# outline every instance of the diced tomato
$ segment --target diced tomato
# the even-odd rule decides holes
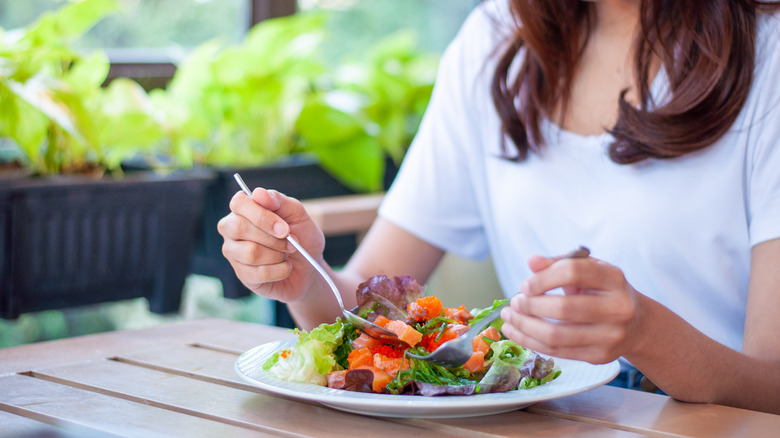
[[[473,320],[473,315],[466,309],[464,305],[462,305],[457,308],[444,308],[444,316],[450,319],[456,320],[462,324],[467,324],[472,318]]]
[[[440,300],[435,296],[431,296],[429,297],[423,297],[411,303],[407,306],[408,320],[412,322],[423,322],[435,317],[443,315],[443,306]]]
[[[389,321],[384,327],[395,333],[400,340],[411,346],[417,345],[422,340],[422,334],[409,325],[402,321],[396,321]]]
[[[357,348],[350,352],[347,359],[350,369],[356,368],[362,365],[373,365],[373,356],[370,349],[365,347],[363,348]]]
[[[466,363],[463,364],[463,367],[473,373],[484,370],[484,359],[485,353],[481,351],[475,351]]]

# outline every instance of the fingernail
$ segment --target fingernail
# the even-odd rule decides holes
[[[287,233],[287,229],[286,225],[280,222],[278,222],[273,225],[273,231],[276,237],[280,238],[284,238],[285,237]]]

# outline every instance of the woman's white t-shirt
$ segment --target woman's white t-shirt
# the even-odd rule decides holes
[[[738,351],[742,346],[752,245],[780,236],[780,17],[760,15],[756,73],[752,91],[734,126],[714,144],[704,150],[671,160],[650,160],[630,165],[615,164],[605,152],[612,139],[611,135],[583,136],[567,132],[547,120],[542,127],[546,142],[541,153],[531,154],[525,161],[515,162],[501,158],[500,122],[492,102],[490,87],[496,45],[507,31],[510,18],[505,0],[484,3],[472,13],[442,58],[432,101],[397,177],[380,208],[381,216],[445,251],[478,260],[491,254],[500,284],[508,297],[517,293],[523,280],[531,274],[526,263],[531,254],[558,255],[581,245],[589,247],[593,256],[622,268],[629,282],[639,291],[663,304],[708,336]],[[655,102],[662,101],[668,83],[662,69],[651,87]]]

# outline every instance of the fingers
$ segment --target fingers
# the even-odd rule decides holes
[[[502,331],[507,338],[527,348],[549,355],[587,361],[594,363],[603,363],[611,361],[619,356],[619,349],[627,335],[626,325],[618,322],[579,323],[546,319],[515,312],[505,308],[501,315],[505,322],[502,327]]]
[[[286,261],[278,263],[266,265],[247,265],[231,260],[230,262],[239,280],[251,290],[257,292],[266,285],[283,280],[289,277],[291,270],[291,264]],[[272,296],[266,293],[261,295],[269,298],[276,299],[280,299],[281,297]]]
[[[545,269],[551,266],[555,261],[555,259],[536,255],[529,258],[528,265],[532,272],[536,273]]]
[[[256,189],[253,193],[253,198],[250,198],[242,192],[237,192],[230,201],[230,208],[231,212],[244,218],[260,230],[278,239],[284,239],[289,232],[289,226],[285,220],[276,213],[282,208],[281,194],[276,193],[272,193],[263,189]]]
[[[604,363],[615,359],[635,334],[635,322],[638,316],[636,293],[626,280],[620,269],[595,258],[552,258],[536,256],[530,258],[528,264],[533,273],[521,286],[521,293],[512,298],[509,306],[503,310],[501,315],[505,322],[502,330],[508,338],[526,347],[550,355],[588,361],[594,363]],[[563,288],[564,294],[546,294],[558,288]]]
[[[287,253],[282,251],[273,250],[268,247],[250,240],[240,240],[226,239],[222,246],[223,254],[229,259],[245,265],[256,266],[281,263],[287,260]]]
[[[517,295],[510,300],[510,306],[512,313],[575,323],[598,323],[608,321],[628,321],[634,316],[634,304],[632,298],[626,294],[616,294],[600,292],[594,293],[570,295],[550,295],[528,296],[521,294]]]
[[[563,358],[575,359],[597,364],[611,362],[620,356],[618,346],[622,338],[620,333],[596,327],[586,325],[565,323],[551,323],[540,319],[523,322],[510,318],[512,323],[505,323],[502,327],[503,334],[512,341],[529,349],[548,355]],[[515,324],[521,325],[523,329],[518,329]]]
[[[606,263],[594,258],[566,259],[557,260],[535,256],[529,259],[529,265],[535,274],[524,280],[521,286],[521,292],[528,296],[540,295],[557,288],[562,287],[568,293],[574,293],[589,289],[594,290],[606,290],[621,287],[625,282],[625,278],[620,270]]]

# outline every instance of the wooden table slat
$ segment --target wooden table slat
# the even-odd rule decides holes
[[[38,420],[8,412],[0,410],[0,436],[5,437],[24,437],[45,436],[59,432],[62,428],[49,425]],[[82,435],[88,435],[88,433],[94,433],[95,429],[90,429]]]
[[[0,433],[22,431],[39,423],[42,427],[60,422],[68,426],[125,436],[197,437],[206,436],[344,436],[349,433],[386,438],[393,434],[470,437],[575,435],[580,436],[726,436],[775,437],[780,429],[780,416],[709,404],[688,404],[675,401],[669,397],[604,386],[578,394],[538,403],[520,411],[488,416],[450,419],[390,419],[356,415],[305,402],[300,402],[267,394],[242,380],[234,373],[234,362],[240,353],[263,343],[293,337],[288,330],[263,325],[221,320],[201,320],[142,330],[107,333],[0,350]]]
[[[22,375],[13,375],[0,378],[0,410],[34,418],[45,416],[48,423],[53,424],[62,421],[121,436],[142,437],[169,436],[216,436],[247,437],[280,436],[280,434],[264,433],[176,412],[164,410],[151,406]]]
[[[155,349],[171,346],[200,343],[217,345],[234,350],[245,351],[257,345],[270,341],[288,338],[293,336],[287,329],[250,323],[215,319],[203,319],[140,330],[132,330],[103,333],[61,340],[36,343],[12,348],[0,349],[0,375],[25,372],[35,368],[71,362],[115,356],[125,352]]]
[[[156,369],[167,370],[184,375],[191,375],[204,380],[215,381],[230,382],[240,388],[253,388],[239,378],[233,369],[233,364],[237,357],[229,354],[214,354],[207,350],[189,345],[171,349],[147,351],[121,356],[119,360]],[[523,433],[531,433],[537,425],[551,426],[550,419],[536,417],[533,422],[527,413],[518,412],[506,417],[496,416],[488,421],[478,417],[474,418],[440,420],[392,420],[425,428],[435,427],[439,431],[454,424],[461,428],[470,430],[474,433],[482,432],[503,436],[510,436],[517,431],[514,421],[523,421]],[[597,426],[569,421],[562,421],[554,425],[561,431],[576,431],[577,436],[633,436],[633,434],[601,426]],[[496,421],[497,418],[505,418],[505,421]]]
[[[780,428],[780,416],[718,405],[679,402],[666,396],[638,391],[631,391],[609,386],[602,386],[592,390],[571,396],[539,403],[528,408],[529,412],[591,422],[595,424],[608,424],[618,427],[630,427],[634,430],[643,430],[687,436],[703,436],[776,437]]]
[[[222,381],[240,388],[252,388],[238,377],[233,369],[233,364],[237,356],[226,354],[213,354],[206,350],[190,346],[181,346],[177,348],[140,352],[122,356],[119,360],[128,360],[139,365],[151,367],[187,375],[196,375],[205,380]],[[658,432],[646,426],[655,419],[655,413],[651,412],[649,417],[643,417],[643,410],[631,415],[625,415],[607,418],[592,419],[592,414],[585,413],[581,415],[575,413],[561,418],[597,426],[597,430],[606,427],[646,434]],[[681,432],[670,426],[658,435],[675,436]],[[463,427],[468,427],[475,420],[467,419],[463,421]],[[632,394],[637,391],[632,391],[628,395],[654,395],[644,393]],[[670,400],[664,396],[656,396],[663,400]],[[552,415],[548,412],[538,411],[545,415]],[[624,396],[620,392],[617,396]]]
[[[270,433],[289,431],[315,436],[343,438],[345,431],[362,431],[360,436],[373,436],[384,437],[400,434],[406,436],[418,436],[422,431],[417,427],[385,421],[376,421],[372,418],[333,410],[313,404],[306,404],[272,396],[247,391],[119,362],[110,360],[99,360],[37,370],[32,374],[39,378],[138,402],[169,410],[240,426],[262,428]],[[306,418],[321,418],[316,422],[302,422]],[[449,436],[474,436],[471,432]]]
[[[193,345],[182,345],[159,350],[152,350],[116,356],[115,360],[149,368],[157,369],[223,384],[232,384],[240,388],[251,388],[252,386],[240,378],[234,369],[234,364],[239,355],[203,348]]]

